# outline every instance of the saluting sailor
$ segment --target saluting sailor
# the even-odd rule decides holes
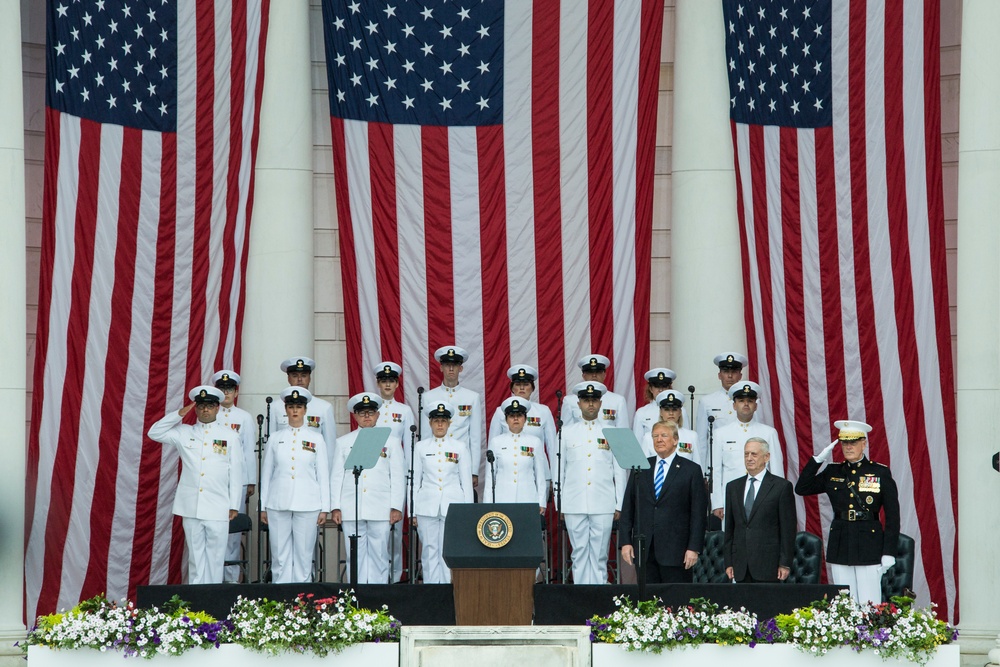
[[[637,409],[633,419],[633,431],[638,441],[643,442],[645,435],[651,433],[652,425],[661,419],[660,414],[660,407],[657,397],[663,392],[672,388],[672,383],[676,378],[676,374],[672,369],[659,367],[648,370],[644,375],[646,382],[645,395],[648,403]],[[647,456],[653,456],[651,435],[650,439],[650,452]]]
[[[864,452],[872,426],[860,421],[840,420],[833,424],[839,429],[838,438],[809,460],[799,477],[794,490],[801,496],[827,493],[833,512],[827,547],[827,560],[830,564],[834,583],[850,586],[852,596],[860,603],[881,602],[881,575],[896,563],[900,525],[900,513],[897,487],[887,466],[869,461]],[[822,465],[829,461],[839,442],[845,462],[831,463],[821,470]],[[879,517],[884,510],[884,526]]]
[[[599,423],[603,426],[623,428],[629,428],[629,418],[627,412],[627,403],[623,396],[605,388],[602,392],[602,400],[598,414]],[[596,354],[590,354],[580,359],[577,364],[581,370],[584,383],[597,383],[603,385],[611,362],[607,356]],[[560,416],[562,420],[564,428],[582,420],[581,411],[577,395],[571,392],[563,400]]]
[[[358,583],[388,584],[389,571],[389,548],[390,526],[401,521],[406,485],[404,459],[401,441],[391,434],[382,448],[379,459],[373,468],[363,470],[357,480],[357,490],[353,473],[345,470],[345,464],[352,451],[360,431],[375,426],[379,418],[380,398],[372,393],[364,392],[351,397],[348,401],[358,425],[357,429],[337,440],[332,460],[331,479],[333,513],[332,520],[339,525],[342,521],[345,535],[358,535]],[[359,509],[355,512],[355,490]],[[347,546],[347,558],[350,559],[350,542]]]
[[[148,432],[149,438],[162,444],[174,446],[180,455],[181,473],[173,505],[173,513],[181,517],[188,554],[188,584],[223,583],[224,563],[230,522],[237,514],[243,499],[243,457],[238,434],[232,429],[224,427],[215,420],[224,394],[214,386],[203,385],[193,388],[188,396],[192,402],[175,412],[171,412],[152,425]],[[183,418],[194,407],[198,421],[192,425],[181,424]]]
[[[313,558],[317,537],[317,527],[325,524],[330,506],[329,452],[327,443],[320,431],[307,425],[307,406],[314,399],[308,389],[298,386],[289,386],[280,393],[285,409],[287,426],[271,436],[264,454],[261,475],[262,522],[268,524],[274,583],[301,583],[311,581]]]
[[[451,583],[451,573],[443,558],[443,544],[445,520],[450,503],[473,503],[473,488],[471,458],[467,444],[448,435],[455,408],[451,404],[441,401],[427,406],[427,414],[431,436],[417,443],[414,458],[414,504],[413,513],[420,537],[423,574],[423,583]]]
[[[496,474],[495,503],[538,503],[541,515],[545,512],[547,501],[547,483],[545,477],[544,451],[543,442],[533,435],[525,433],[525,424],[532,404],[519,397],[508,397],[501,405],[508,431],[493,438],[489,448],[494,453]],[[485,494],[487,500],[494,501],[491,480],[487,479]],[[485,474],[489,475],[488,463]]]

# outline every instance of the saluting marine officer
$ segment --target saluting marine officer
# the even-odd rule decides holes
[[[243,458],[238,434],[234,430],[221,426],[216,420],[223,394],[217,387],[203,385],[193,388],[189,394],[190,403],[179,410],[168,414],[151,426],[148,432],[150,439],[165,445],[173,445],[179,453],[182,466],[173,506],[173,513],[181,517],[188,554],[188,584],[222,583],[229,523],[237,514],[243,499]],[[189,426],[180,422],[193,407],[197,414],[197,423]]]
[[[842,420],[833,424],[839,429],[838,438],[818,454],[810,459],[800,474],[794,490],[800,495],[827,494],[833,510],[827,548],[827,560],[830,564],[834,582],[850,586],[852,596],[860,603],[881,602],[881,575],[895,564],[898,547],[900,516],[897,488],[888,467],[871,461],[864,454],[868,434],[873,428],[865,422]],[[841,463],[831,463],[821,470],[823,463],[830,461],[833,451],[839,442],[845,461]],[[884,510],[884,528],[879,514]]]
[[[508,397],[501,405],[508,431],[493,438],[490,443],[490,450],[494,453],[496,474],[495,503],[523,503],[536,502],[540,508],[540,513],[544,514],[547,502],[547,490],[545,456],[543,444],[535,435],[525,433],[525,425],[531,404],[520,397]],[[486,500],[494,501],[493,484],[488,478],[485,492]],[[490,473],[487,464],[486,475]]]
[[[417,443],[414,454],[414,504],[413,513],[420,537],[424,583],[451,583],[451,573],[443,558],[443,544],[445,520],[450,503],[473,503],[473,488],[471,458],[468,446],[465,442],[449,437],[449,429],[455,409],[451,404],[441,401],[427,407],[427,414],[431,436]]]
[[[358,515],[355,511],[355,478],[344,467],[361,430],[375,426],[379,416],[380,399],[375,394],[364,392],[351,397],[348,401],[358,424],[358,429],[338,439],[333,453],[331,471],[332,520],[338,525],[343,521],[345,535],[358,535],[358,583],[387,583],[389,574],[389,540],[390,526],[402,520],[402,511],[405,492],[405,474],[402,448],[399,439],[390,435],[383,447],[379,459],[373,468],[363,470],[358,478]],[[345,552],[350,560],[350,541]]]

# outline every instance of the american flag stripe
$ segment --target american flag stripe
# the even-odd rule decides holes
[[[79,64],[80,53],[57,49],[59,31],[79,18],[50,2],[49,105],[46,118],[46,180],[38,336],[29,452],[26,563],[26,618],[56,610],[103,591],[110,597],[133,595],[136,585],[180,581],[183,540],[171,507],[177,479],[177,455],[143,438],[149,424],[180,404],[189,386],[205,381],[218,365],[237,365],[245,277],[253,151],[259,113],[267,3],[263,0],[233,8],[227,3],[183,3],[180,7],[131,5],[139,19],[118,7],[94,21],[116,20],[131,36],[133,28],[149,32],[129,42],[144,55],[127,62],[157,68],[156,86],[161,62],[176,81],[176,126],[165,131],[81,118],[71,108],[94,114],[94,105],[73,107],[69,100],[80,93],[66,69]],[[102,97],[119,91],[84,77],[112,74],[103,64],[78,78],[105,111],[115,108]],[[144,90],[118,96],[119,106],[173,100]],[[177,43],[176,70],[172,59],[155,60],[154,50],[169,51],[160,41],[161,28]]]
[[[830,126],[798,129],[733,122],[746,295],[746,316],[751,363],[770,400],[761,408],[783,435],[790,478],[832,437],[833,419],[860,418],[873,425],[870,458],[891,466],[900,492],[903,531],[917,541],[915,589],[920,597],[938,602],[942,614],[955,619],[956,477],[947,449],[955,443],[955,414],[948,314],[941,189],[938,39],[938,2],[887,2],[815,3],[813,10],[828,5],[832,81]],[[798,501],[806,529],[818,533],[829,525],[830,510],[827,502],[809,498]]]
[[[490,24],[486,39],[502,39],[503,60],[486,62],[491,71],[503,71],[503,103],[502,125],[449,126],[395,124],[385,134],[393,149],[368,150],[364,161],[354,143],[370,142],[376,122],[334,116],[331,122],[344,284],[359,293],[345,293],[351,392],[374,386],[369,368],[399,341],[405,394],[412,402],[416,386],[433,387],[441,381],[432,353],[439,346],[453,341],[471,352],[461,383],[481,393],[488,412],[509,393],[505,371],[513,360],[538,365],[541,400],[553,404],[555,391],[578,378],[575,360],[590,350],[607,353],[620,368],[615,387],[634,403],[633,369],[647,365],[649,278],[656,92],[662,8],[654,2],[589,2],[581,13],[579,3],[539,0],[504,4],[502,24]],[[345,49],[340,49],[338,19],[353,20],[347,10],[324,3],[333,108]],[[362,257],[382,257],[387,248],[399,248],[398,278],[387,274],[379,260],[377,275],[366,274]],[[434,27],[458,25],[459,4],[447,3],[433,8]],[[389,103],[380,69],[369,92],[380,95],[378,105]],[[383,287],[393,294],[392,280],[398,280],[399,313],[391,296],[383,306]],[[388,19],[378,27],[379,39],[392,41]],[[366,191],[365,181],[380,182],[377,191]],[[378,293],[378,310],[368,306]],[[357,95],[354,84],[341,92]]]

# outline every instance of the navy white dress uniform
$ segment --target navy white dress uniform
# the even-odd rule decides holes
[[[881,575],[894,565],[898,551],[900,516],[897,486],[888,467],[871,461],[861,452],[861,458],[854,462],[831,463],[821,470],[837,444],[862,441],[861,446],[865,446],[871,426],[863,422],[843,420],[834,422],[839,431],[838,439],[816,456],[811,457],[799,476],[794,490],[800,495],[826,494],[834,511],[828,537],[827,556],[834,583],[850,585],[852,596],[861,603],[881,601]],[[884,527],[879,514],[884,511]]]
[[[465,443],[470,450],[473,475],[479,475],[484,443],[485,416],[482,397],[478,392],[460,385],[448,387],[443,384],[424,393],[423,398],[423,413],[421,417],[421,436],[426,438],[430,433],[427,411],[442,402],[448,403],[454,407],[448,438]],[[469,357],[467,351],[457,346],[446,346],[437,349],[434,354],[436,360],[440,363],[448,363],[463,364]]]
[[[598,419],[602,426],[621,428],[629,428],[629,420],[627,404],[625,397],[605,388],[602,397],[602,404]],[[582,421],[578,398],[572,391],[563,400],[560,414],[564,429],[574,423]],[[583,372],[599,372],[607,370],[610,366],[610,361],[606,356],[593,354],[583,357],[577,363]]]
[[[697,463],[701,466],[703,473],[707,470],[708,461],[707,448],[703,446],[696,431],[678,426],[678,436],[677,455]],[[684,400],[684,395],[676,390],[668,390],[657,394],[654,404],[659,408],[677,408],[683,410]],[[650,431],[646,433],[640,441],[647,458],[656,455]]]
[[[728,390],[721,386],[717,390],[702,397],[698,402],[697,416],[695,426],[696,431],[703,442],[708,443],[709,439],[708,435],[709,427],[708,416],[714,416],[714,431],[731,422],[736,420],[736,414]],[[734,352],[728,352],[716,356],[713,361],[720,371],[727,369],[741,370],[747,366],[748,360],[744,355]],[[734,384],[739,384],[740,380]]]
[[[652,401],[637,409],[632,421],[632,428],[637,440],[642,443],[645,435],[651,433],[651,428],[660,418],[659,409],[660,407],[656,397],[664,391],[669,389],[672,383],[676,378],[676,373],[668,368],[652,368],[645,373],[644,377],[650,388],[654,389]],[[654,452],[647,455],[654,456]]]
[[[373,468],[363,470],[357,479],[357,498],[354,473],[345,470],[345,464],[352,451],[361,428],[337,439],[333,454],[330,478],[333,509],[341,512],[345,536],[358,535],[358,583],[389,584],[389,566],[390,514],[392,510],[403,511],[406,486],[406,473],[401,441],[391,434],[383,447],[379,458]],[[353,412],[364,410],[378,410],[382,402],[377,394],[364,392],[353,396],[347,402]],[[350,542],[346,541],[346,557],[350,560]],[[355,504],[357,499],[357,515]]]
[[[444,524],[449,505],[453,503],[473,503],[472,468],[468,446],[463,442],[452,437],[437,438],[432,435],[416,444],[414,460],[414,507],[412,511],[418,521],[424,583],[451,583],[451,574],[443,559]],[[442,417],[450,419],[456,408],[443,401],[428,406],[427,414],[429,418]]]
[[[333,408],[331,403],[310,393],[311,399],[307,407],[305,426],[319,430],[328,444],[334,442],[337,436],[337,431]],[[316,367],[316,363],[313,359],[306,357],[291,357],[280,364],[281,371],[286,373],[294,371],[307,371],[311,374]],[[280,405],[272,405],[270,415],[270,433],[272,434],[288,426],[287,416]]]
[[[287,426],[271,436],[264,454],[261,472],[261,502],[267,514],[274,583],[299,583],[311,581],[313,557],[317,538],[317,523],[320,513],[330,511],[329,450],[320,430],[304,425],[300,427]],[[300,387],[288,387],[280,393],[283,403],[308,405],[314,399],[307,389]]]
[[[580,420],[562,430],[562,452],[565,459],[562,472],[561,504],[572,549],[572,567],[574,584],[606,584],[608,576],[607,569],[608,552],[615,511],[620,511],[628,473],[618,465],[604,436],[602,420],[599,415],[594,421]],[[574,396],[600,396],[607,390],[603,384],[595,382],[582,382],[573,387]]]
[[[714,470],[711,503],[713,511],[725,507],[725,486],[735,479],[746,475],[744,448],[748,438],[759,437],[767,441],[770,453],[770,458],[767,468],[769,472],[779,477],[785,477],[782,452],[777,431],[772,427],[752,418],[749,422],[744,423],[737,419],[715,430],[712,452]],[[737,398],[751,398],[756,400],[762,391],[757,382],[741,381],[731,386],[729,393],[733,403]]]
[[[415,425],[414,414],[410,407],[392,398],[379,397],[383,400],[379,412],[379,416],[376,426],[391,428],[393,437],[399,438],[404,454],[404,466],[408,472],[411,450],[411,426]],[[393,530],[389,530],[394,544],[391,553],[393,557],[392,569],[394,582],[400,581],[402,574],[402,540],[403,534],[402,523]],[[392,361],[382,361],[373,368],[377,381],[385,378],[399,380],[402,373],[402,367]]]
[[[183,424],[179,410],[168,414],[151,426],[148,432],[150,439],[165,445],[172,445],[179,454],[182,466],[172,512],[181,517],[188,554],[188,584],[222,583],[229,524],[229,511],[240,508],[243,476],[242,465],[243,457],[238,434],[215,421],[208,423]],[[219,404],[224,397],[221,391],[211,386],[199,386],[189,392],[189,399],[197,403]]]
[[[547,486],[544,447],[542,441],[533,435],[526,433],[527,425],[520,433],[514,434],[509,431],[493,438],[489,444],[495,458],[494,466],[496,475],[495,502],[502,503],[537,503],[541,509],[547,506]],[[509,397],[499,406],[505,415],[518,414],[527,415],[530,411],[530,403],[519,397]],[[492,481],[488,479],[485,492],[486,500],[493,501],[493,492]],[[489,475],[489,464],[485,473]]]
[[[526,404],[530,405],[526,418],[524,434],[534,436],[540,439],[544,444],[545,480],[551,480],[551,465],[555,458],[558,441],[555,420],[549,407],[543,403],[525,400]],[[527,382],[534,385],[537,375],[537,370],[528,365],[518,364],[508,369],[507,374],[512,383],[517,382]],[[498,406],[492,417],[489,428],[489,441],[491,449],[495,437],[509,432],[502,406]]]
[[[241,505],[236,509],[245,514],[247,510],[247,485],[257,485],[256,430],[256,423],[249,412],[234,405],[230,407],[221,406],[216,419],[220,424],[235,431],[239,435],[243,457],[243,470],[244,474],[242,500]],[[212,384],[221,390],[240,387],[241,377],[232,370],[220,370],[212,376]],[[241,537],[239,533],[229,534],[225,559],[230,562],[240,558]],[[226,582],[238,583],[240,572],[239,566],[233,565],[225,568],[224,578]]]

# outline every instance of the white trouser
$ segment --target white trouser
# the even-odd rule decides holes
[[[863,605],[870,601],[877,604],[882,601],[881,584],[881,577],[883,570],[879,564],[853,566],[830,563],[834,584],[849,585],[852,597],[859,603]]]
[[[343,528],[348,566],[346,581],[350,580],[350,569],[349,565],[351,556],[350,536],[355,534],[357,524],[358,543],[358,583],[367,584],[388,584],[389,568],[389,533],[390,525],[389,521],[363,521],[358,522],[352,521],[343,521]]]
[[[443,558],[443,544],[445,516],[429,516],[417,515],[419,536],[421,543],[421,553],[423,580],[424,584],[443,583],[451,583],[451,573]]]
[[[403,534],[404,530],[402,521],[395,523],[395,529],[390,531],[390,553],[392,560],[392,579],[393,583],[397,583],[401,580],[403,567],[403,560],[402,556],[403,550]]]
[[[231,533],[228,537],[225,560],[230,561],[240,560],[242,539],[243,533]],[[240,567],[237,565],[230,565],[225,567],[224,576],[224,581],[228,583],[239,583],[240,575]],[[243,485],[243,500],[239,511],[243,513],[247,511],[246,503],[247,493],[247,485]]]
[[[188,555],[188,584],[215,584],[223,582],[223,573],[229,521],[202,520],[183,516],[182,521]]]
[[[571,557],[572,561],[573,580],[575,584],[608,584],[607,564],[614,514],[564,514],[565,522],[572,549]]]
[[[291,511],[267,509],[273,583],[304,583],[311,582],[313,557],[317,539],[317,522],[319,511]]]

